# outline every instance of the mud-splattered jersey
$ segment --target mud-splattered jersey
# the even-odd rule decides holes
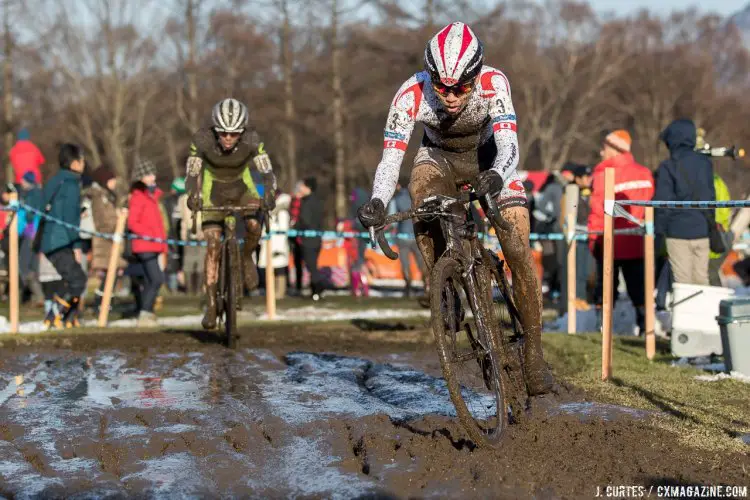
[[[425,71],[415,74],[401,86],[391,105],[384,133],[384,148],[382,158],[376,170],[372,197],[381,199],[386,207],[393,195],[398,180],[401,164],[416,122],[424,124],[426,141],[435,147],[449,151],[462,152],[474,150],[489,140],[494,139],[498,152],[492,168],[498,172],[505,181],[514,173],[519,161],[519,149],[517,137],[517,121],[511,98],[511,89],[507,78],[500,70],[484,65],[480,73],[478,84],[472,92],[464,109],[456,116],[450,116],[444,109],[432,87],[429,74]]]

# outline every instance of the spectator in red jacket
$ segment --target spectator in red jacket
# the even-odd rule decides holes
[[[30,134],[26,128],[19,130],[17,143],[10,149],[9,158],[14,172],[15,184],[20,183],[23,176],[26,172],[30,171],[34,173],[36,185],[41,185],[42,179],[40,167],[45,163],[45,158],[37,146],[30,141]]]
[[[600,154],[603,160],[594,168],[588,227],[589,232],[602,232],[604,227],[604,192],[605,172],[609,167],[615,170],[615,200],[650,200],[654,193],[654,179],[650,170],[636,162],[631,152],[632,138],[626,130],[615,130],[605,136]],[[639,235],[616,235],[614,243],[614,294],[619,286],[619,274],[622,270],[628,294],[635,308],[640,332],[644,333],[644,305],[645,301],[644,284],[643,237]],[[597,235],[590,239],[591,250],[596,259],[599,271],[597,293],[597,305],[601,305],[603,292],[603,236]],[[637,228],[636,224],[624,218],[619,217],[614,220],[614,229]],[[626,210],[637,219],[643,220],[645,213],[645,207],[625,206]]]
[[[146,159],[139,159],[135,166],[132,175],[133,183],[131,189],[129,203],[128,228],[130,232],[136,235],[166,240],[166,229],[159,199],[163,192],[156,186],[156,169],[153,163]],[[142,265],[144,278],[142,288],[140,292],[138,326],[156,326],[157,322],[154,312],[154,305],[160,289],[166,280],[159,262],[159,255],[167,252],[167,244],[163,242],[157,242],[138,239],[133,239],[132,244],[132,252],[138,263]]]

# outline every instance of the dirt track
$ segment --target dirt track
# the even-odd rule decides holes
[[[386,326],[361,322],[358,329],[350,325],[280,326],[244,331],[237,352],[227,351],[206,334],[177,331],[149,334],[103,333],[3,341],[0,351],[0,495],[46,497],[85,493],[89,496],[183,496],[284,497],[397,498],[418,497],[593,498],[599,485],[717,484],[748,485],[749,455],[718,455],[681,446],[673,435],[652,425],[651,416],[621,408],[585,403],[586,394],[574,393],[537,403],[530,421],[512,431],[499,451],[476,449],[451,415],[452,410],[426,330],[361,331]]]

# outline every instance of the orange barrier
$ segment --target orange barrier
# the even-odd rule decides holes
[[[319,269],[330,268],[330,277],[335,287],[345,287],[349,285],[348,266],[346,251],[343,247],[337,245],[335,240],[324,241],[318,260]],[[365,262],[372,280],[403,280],[404,278],[399,260],[391,260],[379,251],[368,247],[365,252]],[[532,254],[538,278],[541,282],[543,274],[542,259],[542,253],[532,249]],[[422,281],[422,276],[420,269],[412,254],[410,258],[410,271],[415,281]],[[290,276],[295,276],[294,269],[294,264],[290,258],[289,268]],[[398,251],[397,245],[392,245],[393,250]],[[497,252],[498,256],[503,259],[502,252]],[[307,282],[307,272],[302,282]],[[510,274],[506,268],[509,279]]]

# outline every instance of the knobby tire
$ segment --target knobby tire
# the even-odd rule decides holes
[[[497,333],[497,338],[500,354],[501,379],[506,407],[510,408],[513,422],[517,423],[522,420],[527,408],[528,398],[523,370],[523,349],[520,332],[522,331],[513,301],[512,291],[505,274],[503,262],[494,254],[485,249],[481,249],[485,270],[489,270],[490,274],[488,290],[493,312],[493,326]],[[497,298],[492,296],[492,292],[495,287],[499,293]]]
[[[441,366],[448,390],[459,420],[473,441],[480,446],[492,446],[497,444],[509,422],[503,395],[503,386],[500,373],[500,351],[499,328],[491,328],[497,322],[488,299],[491,294],[485,289],[478,290],[477,304],[473,304],[475,318],[481,314],[483,321],[475,322],[478,331],[472,335],[478,335],[482,342],[489,346],[490,352],[484,357],[486,365],[483,372],[489,371],[485,377],[485,382],[491,385],[490,389],[494,398],[495,418],[486,420],[475,419],[469,410],[461,390],[461,386],[454,362],[456,356],[455,343],[446,330],[446,322],[449,318],[444,313],[443,303],[444,291],[452,282],[459,296],[462,288],[466,294],[464,283],[460,276],[463,271],[462,265],[450,256],[442,256],[434,266],[431,277],[430,299],[432,312],[432,324]],[[464,360],[465,363],[479,363],[476,358]],[[485,269],[483,265],[478,265],[479,268]]]
[[[237,313],[238,289],[240,279],[238,277],[239,270],[238,247],[236,240],[231,240],[226,243],[224,272],[225,274],[223,296],[224,294],[224,307],[225,319],[224,323],[225,331],[225,343],[228,348],[233,349],[236,347],[237,325],[237,321],[236,317]]]

